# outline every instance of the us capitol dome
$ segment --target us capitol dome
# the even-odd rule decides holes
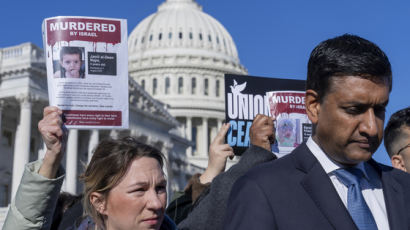
[[[129,74],[135,80],[150,94],[156,99],[168,106],[168,110],[181,124],[179,130],[185,137],[194,143],[193,147],[187,150],[188,159],[193,164],[203,168],[207,167],[208,151],[208,146],[217,133],[225,118],[224,89],[224,74],[247,74],[247,70],[241,65],[234,41],[223,25],[211,16],[203,12],[201,6],[193,0],[168,0],[158,6],[158,11],[141,21],[131,33],[128,39],[129,57]]]

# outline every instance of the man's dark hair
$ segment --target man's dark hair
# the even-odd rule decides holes
[[[392,75],[391,66],[387,56],[377,45],[356,35],[344,34],[344,35],[323,41],[312,51],[308,64],[307,79],[306,87],[317,92],[321,102],[329,89],[332,77],[355,76],[365,78],[377,83],[388,84],[390,92],[392,87]]]
[[[82,53],[83,53],[81,48],[77,47],[73,47],[65,46],[61,48],[60,53],[60,60],[63,61],[63,56],[67,54],[78,54],[81,61],[82,59]]]
[[[384,144],[387,151],[390,157],[397,153],[393,152],[393,150],[394,142],[399,138],[401,134],[402,128],[406,127],[410,128],[410,107],[407,107],[394,113],[390,118],[386,127],[384,131]]]

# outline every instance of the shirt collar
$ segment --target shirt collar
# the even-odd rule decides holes
[[[306,143],[306,144],[309,149],[319,162],[327,174],[333,174],[334,171],[341,168],[344,168],[344,166],[336,162],[329,157],[320,147],[313,139],[312,137],[309,137]],[[360,163],[353,167],[360,169],[363,173],[366,179],[369,180],[369,178],[364,166],[364,162],[360,162]]]

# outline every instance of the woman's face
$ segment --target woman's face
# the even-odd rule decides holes
[[[159,229],[164,217],[165,208],[167,199],[166,188],[166,181],[160,165],[156,159],[148,157],[141,157],[133,161],[125,175],[119,184],[114,187],[109,193],[106,201],[104,213],[106,217],[106,226],[108,230],[112,229],[121,230],[132,230]]]

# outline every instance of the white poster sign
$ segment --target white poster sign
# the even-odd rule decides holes
[[[46,58],[48,89],[50,105],[58,107],[63,110],[63,121],[68,128],[87,129],[95,129],[128,128],[129,113],[128,74],[127,26],[125,19],[98,18],[69,16],[71,17],[55,17],[45,19],[43,23],[43,39]]]

